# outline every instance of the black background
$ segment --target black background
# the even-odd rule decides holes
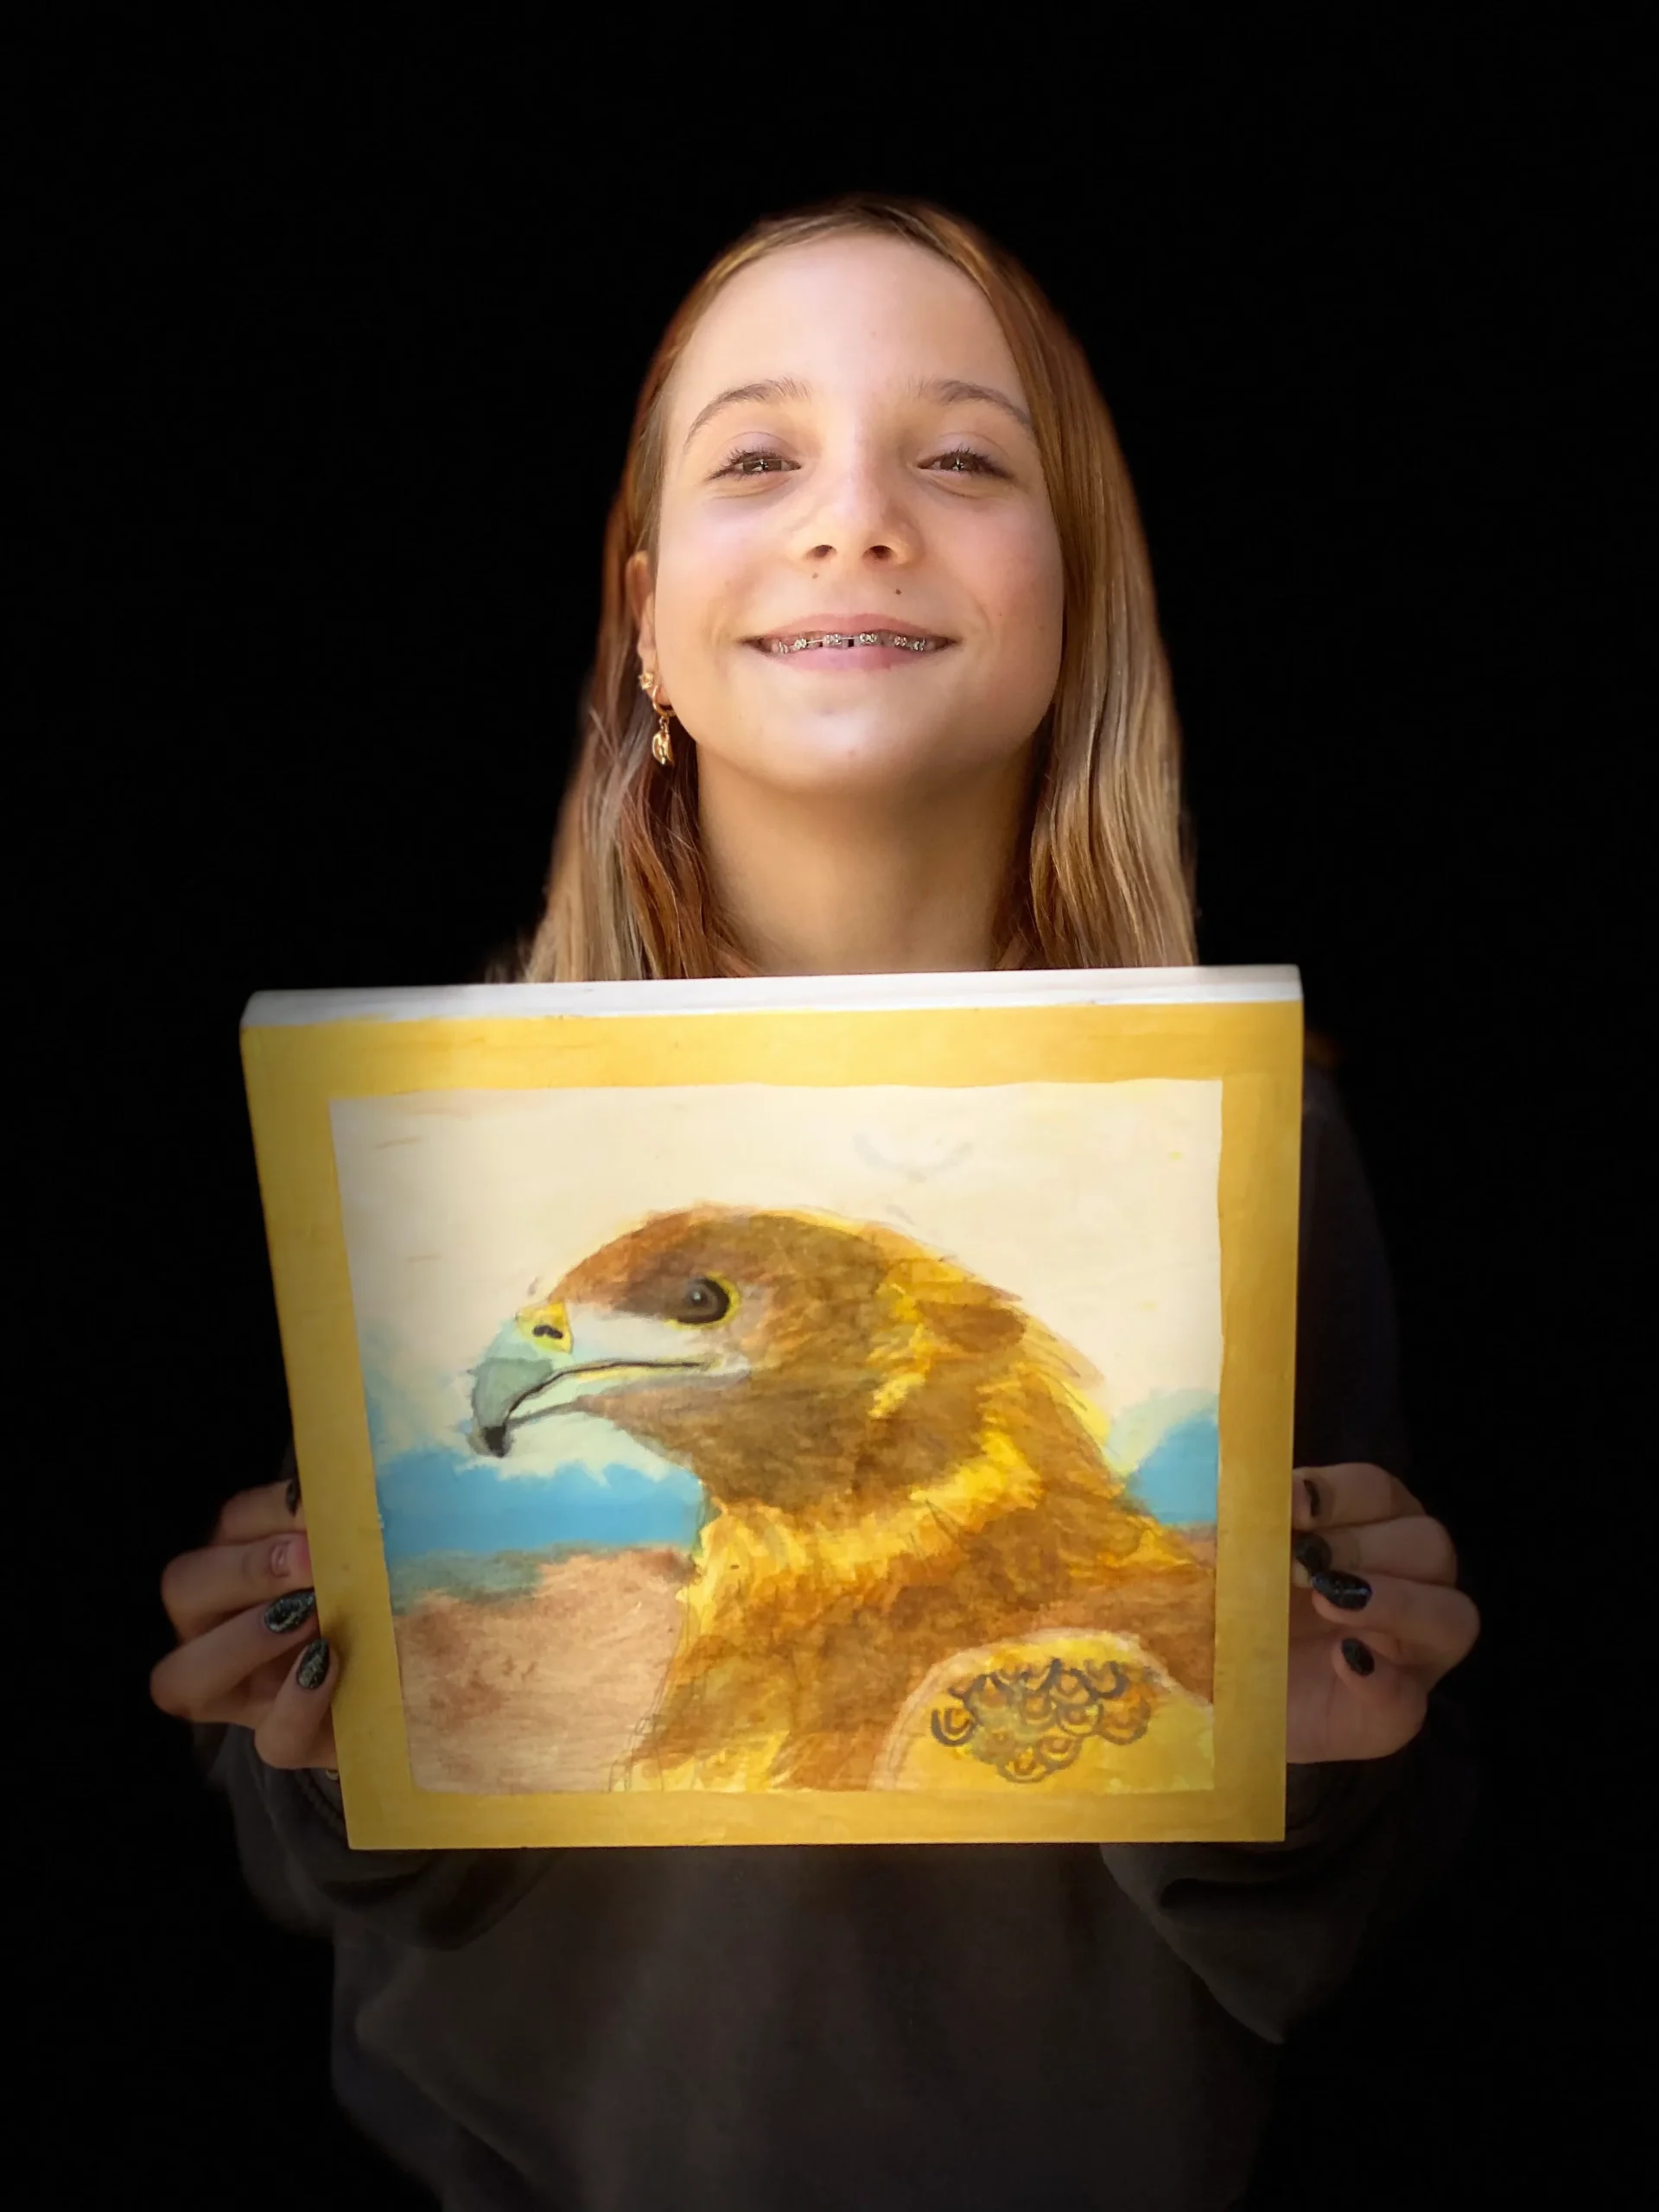
[[[120,2086],[120,2126],[77,2092],[56,2147],[63,2177],[181,2208],[265,2195],[407,2199],[328,2101],[327,1955],[264,1926],[239,1891],[223,1821],[145,1686],[168,1638],[156,1586],[166,1558],[201,1541],[223,1495],[272,1474],[287,1434],[283,1375],[238,1058],[237,1019],[253,989],[456,982],[535,915],[597,611],[598,544],[638,382],[664,321],[702,265],[756,215],[854,186],[920,193],[976,219],[1021,256],[1087,344],[1141,498],[1186,738],[1206,961],[1295,961],[1359,1131],[1397,1271],[1418,1491],[1452,1527],[1486,1629],[1465,1675],[1487,1768],[1479,1834],[1455,1882],[1291,2050],[1262,2204],[1459,2205],[1589,2178],[1608,2133],[1598,2022],[1622,1971],[1598,1917],[1626,1868],[1570,1876],[1558,1847],[1583,1819],[1599,1695],[1563,1628],[1561,1573],[1613,1451],[1583,1355],[1618,1249],[1611,1173],[1623,1122],[1593,1131],[1580,1099],[1599,1040],[1586,966],[1624,949],[1611,853],[1640,725],[1610,658],[1634,539],[1623,495],[1637,288],[1635,63],[1614,18],[1525,30],[1511,20],[1185,31],[1155,47],[1096,15],[1087,61],[1058,22],[1026,49],[1011,25],[827,24],[803,55],[747,19],[700,19],[695,58],[636,25],[613,53],[489,52],[461,24],[401,14],[359,52],[314,25],[232,10],[78,31],[48,67],[19,239],[42,297],[15,340],[41,372],[39,424],[23,442],[45,495],[29,577],[73,622],[27,778],[62,794],[16,817],[14,858],[49,860],[20,966],[75,1003],[64,1047],[86,1082],[41,1141],[87,1207],[69,1267],[73,1372],[133,1440],[97,1478],[98,1537],[66,1489],[89,1683],[73,1724],[91,1802],[44,1789],[40,1831],[95,1872],[48,1949],[54,2080]]]

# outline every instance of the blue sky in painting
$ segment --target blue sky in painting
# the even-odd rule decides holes
[[[499,1462],[437,1442],[385,1457],[377,1453],[377,1489],[388,1567],[435,1554],[480,1556],[568,1544],[599,1548],[662,1544],[690,1548],[705,1509],[702,1490],[693,1476],[680,1468],[648,1473],[620,1459],[608,1465],[575,1464],[541,1474],[504,1474]],[[1218,1441],[1215,1399],[1183,1392],[1135,1408],[1113,1428],[1109,1455],[1130,1474],[1129,1496],[1144,1509],[1173,1525],[1214,1522],[1217,1486]]]
[[[431,1552],[490,1553],[571,1544],[606,1548],[661,1543],[690,1548],[703,1509],[703,1492],[696,1479],[680,1469],[659,1478],[620,1462],[598,1471],[575,1465],[548,1475],[502,1476],[495,1461],[436,1448],[403,1454],[378,1473],[378,1488],[387,1560],[392,1564]]]
[[[1184,1417],[1168,1427],[1134,1471],[1128,1485],[1130,1497],[1162,1522],[1174,1526],[1215,1522],[1218,1487],[1218,1427],[1213,1403]]]

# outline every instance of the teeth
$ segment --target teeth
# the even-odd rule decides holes
[[[830,647],[891,645],[921,652],[935,651],[941,641],[928,638],[918,638],[895,632],[868,631],[858,633],[809,633],[788,640],[769,639],[763,641],[768,652],[782,654]]]

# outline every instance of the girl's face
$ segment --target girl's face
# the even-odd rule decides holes
[[[642,659],[705,763],[800,795],[913,800],[970,773],[1007,767],[1028,746],[1054,696],[1062,648],[1063,575],[1058,536],[1014,362],[989,306],[970,280],[929,251],[890,238],[849,236],[783,250],[742,270],[719,294],[690,340],[670,388],[657,571],[637,554],[629,577]],[[802,637],[901,632],[925,646],[823,645],[778,651]]]

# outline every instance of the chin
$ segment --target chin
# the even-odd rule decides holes
[[[938,791],[959,777],[963,763],[946,736],[929,744],[804,745],[782,753],[773,748],[744,763],[744,772],[754,781],[795,793],[879,802],[901,800]]]
[[[737,741],[699,746],[700,771],[705,763],[717,777],[723,770],[747,780],[785,791],[880,799],[947,787],[972,766],[988,769],[1009,753],[1006,744],[990,743],[965,760],[961,715],[946,714],[920,726],[895,727],[849,716],[809,719],[782,730],[774,720],[763,724],[746,717],[736,724]]]

